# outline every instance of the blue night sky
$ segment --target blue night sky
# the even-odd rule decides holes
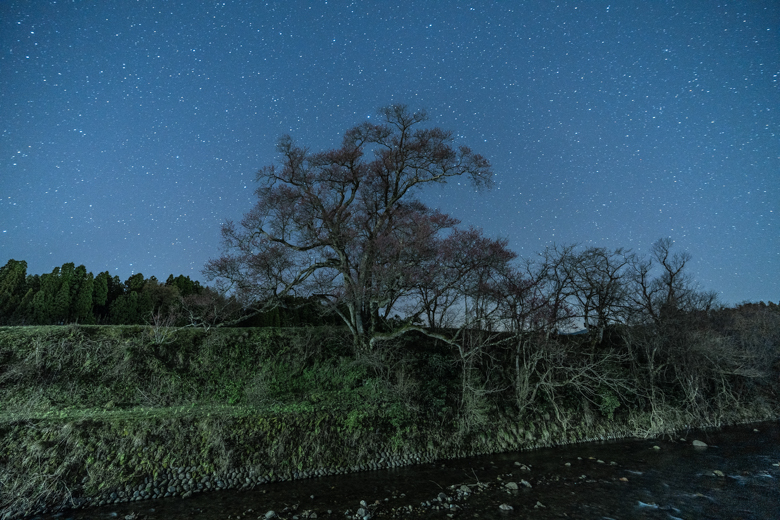
[[[531,257],[552,243],[629,248],[644,255],[656,239],[669,236],[692,255],[691,272],[704,289],[719,291],[723,302],[780,300],[780,3],[773,0],[724,2],[668,1],[495,2],[421,1],[201,2],[4,0],[0,5],[0,266],[10,258],[28,261],[28,273],[42,273],[69,261],[96,273],[107,270],[123,279],[137,272],[162,279],[181,273],[206,282],[200,272],[208,258],[219,256],[219,225],[226,219],[238,219],[253,206],[254,172],[276,160],[275,140],[286,132],[313,151],[338,146],[344,130],[373,116],[381,105],[399,103],[428,110],[431,124],[455,131],[457,141],[486,156],[494,165],[496,188],[485,194],[454,183],[423,192],[423,200],[494,237],[505,237],[521,257]]]

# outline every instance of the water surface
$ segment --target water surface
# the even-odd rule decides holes
[[[780,519],[780,422],[729,427],[718,431],[685,432],[661,439],[611,441],[461,459],[401,468],[262,485],[245,491],[230,490],[196,494],[187,499],[177,498],[135,502],[33,517],[38,520],[99,519],[157,520],[265,518],[267,511],[275,511],[279,518],[324,518],[352,518],[360,510],[374,518],[472,518],[490,519],[527,518],[541,519],[566,518],[595,519]],[[466,496],[456,492],[465,484],[472,492]],[[707,448],[693,447],[694,439],[707,443]],[[518,483],[518,490],[507,489],[506,482]]]

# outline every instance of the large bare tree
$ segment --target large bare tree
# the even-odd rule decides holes
[[[566,267],[571,275],[571,281],[574,289],[573,294],[576,304],[578,317],[582,317],[585,327],[596,332],[593,340],[600,343],[607,325],[623,322],[628,312],[629,284],[628,269],[636,257],[629,251],[619,248],[613,251],[599,247],[589,247],[580,252],[570,254],[566,262]]]
[[[262,312],[286,295],[315,296],[330,304],[348,326],[359,349],[369,349],[376,338],[388,333],[386,319],[398,302],[412,298],[423,278],[421,269],[435,269],[443,253],[452,257],[448,249],[463,235],[452,233],[458,221],[421,203],[415,196],[423,186],[467,176],[478,189],[492,185],[492,173],[489,161],[464,146],[454,147],[451,132],[421,126],[427,119],[425,112],[413,112],[400,104],[381,109],[382,124],[363,123],[345,132],[340,148],[316,153],[295,144],[288,135],[279,139],[280,163],[258,171],[257,205],[238,223],[228,221],[222,226],[223,255],[207,263],[204,273],[224,290],[229,291],[254,312]],[[412,304],[413,313],[422,314],[424,306]],[[505,243],[490,243],[502,250]],[[485,266],[473,265],[474,273]]]
[[[679,316],[696,311],[708,311],[717,305],[717,293],[710,291],[701,291],[686,267],[692,256],[686,252],[671,252],[674,242],[671,238],[661,238],[652,245],[650,258],[641,259],[633,257],[629,265],[632,288],[631,297],[635,322],[649,321],[658,324],[674,322]]]

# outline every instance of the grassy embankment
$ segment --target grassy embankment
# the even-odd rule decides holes
[[[419,461],[623,436],[656,434],[682,428],[778,417],[778,408],[771,384],[734,386],[739,382],[708,388],[721,403],[703,410],[686,404],[687,395],[671,386],[649,393],[641,390],[642,378],[636,375],[637,359],[556,343],[518,373],[512,345],[481,346],[465,358],[458,350],[414,336],[370,356],[354,356],[348,339],[340,329],[167,329],[137,326],[121,327],[0,327],[0,506],[9,516],[25,512],[160,496],[167,493],[183,495],[213,488],[239,487],[272,481],[407,464]],[[580,369],[600,371],[600,377],[581,385],[577,378]],[[517,390],[537,389],[533,395]]]

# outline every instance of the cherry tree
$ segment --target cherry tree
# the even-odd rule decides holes
[[[278,144],[281,161],[258,171],[257,204],[237,223],[229,221],[222,226],[223,254],[207,263],[203,273],[224,291],[229,292],[253,312],[262,312],[279,303],[282,296],[318,296],[338,314],[352,333],[357,349],[370,349],[378,338],[387,338],[413,328],[408,322],[403,330],[388,330],[388,316],[402,302],[418,316],[424,310],[418,296],[424,270],[432,275],[449,248],[459,236],[456,220],[421,203],[415,196],[425,186],[465,175],[477,189],[492,185],[492,171],[488,161],[465,146],[453,147],[451,132],[421,126],[427,119],[425,112],[412,112],[400,104],[380,109],[381,124],[365,122],[345,132],[340,148],[314,153],[294,143],[291,137],[283,135]],[[472,262],[472,274],[486,267]],[[493,244],[500,249],[506,244]]]
[[[434,329],[446,327],[451,328],[456,325],[478,328],[487,326],[496,315],[496,293],[493,287],[496,280],[503,280],[504,273],[508,271],[510,262],[518,256],[508,249],[506,239],[491,239],[483,236],[481,230],[471,227],[465,230],[455,229],[445,237],[429,243],[434,251],[416,271],[416,280],[414,285],[415,303],[426,319],[428,326]]]

